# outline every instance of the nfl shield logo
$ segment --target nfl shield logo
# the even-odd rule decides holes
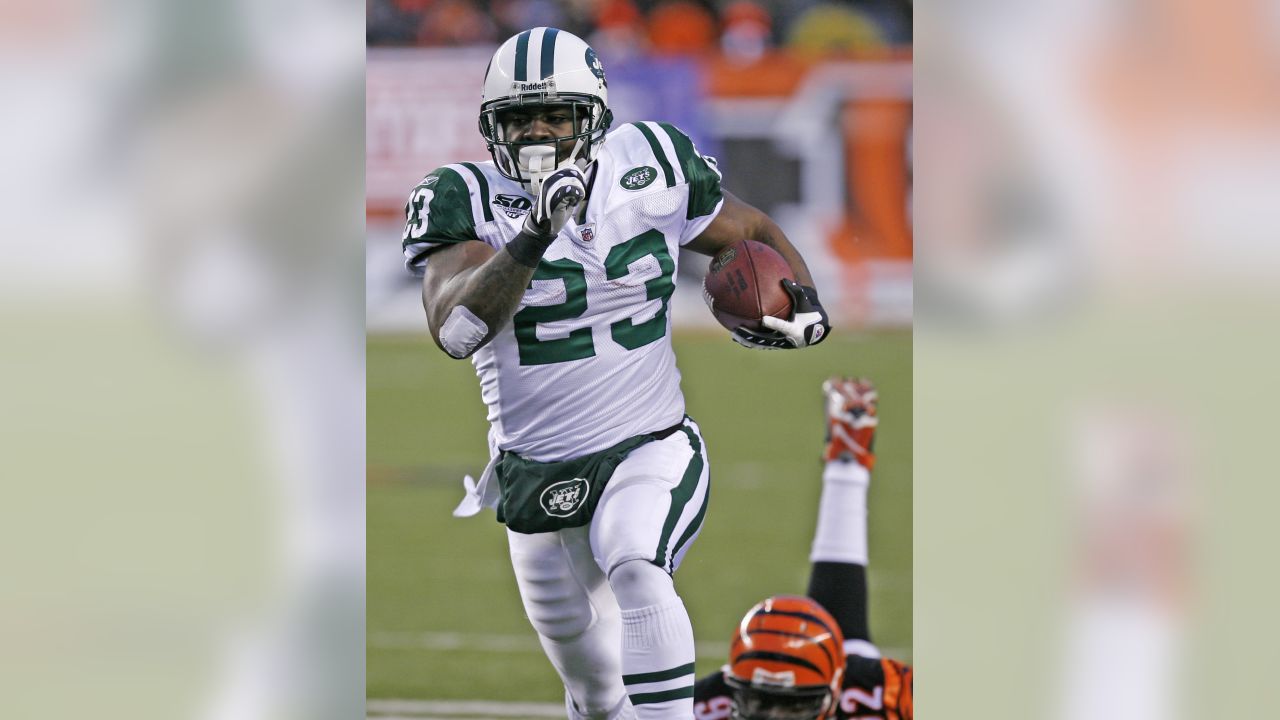
[[[580,226],[579,233],[583,242],[588,243],[592,242],[594,235],[594,228],[593,224],[587,224],[589,225]]]

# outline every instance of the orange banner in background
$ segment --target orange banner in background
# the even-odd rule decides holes
[[[869,88],[864,95],[855,87],[831,89],[853,95],[840,106],[837,124],[842,133],[845,162],[845,215],[831,227],[827,240],[834,255],[850,263],[872,258],[912,259],[913,242],[909,216],[909,198],[912,179],[910,164],[909,140],[912,121],[912,103],[909,83],[903,92],[885,92],[885,87]],[[910,65],[910,50],[891,50],[848,57],[815,59],[775,52],[751,64],[740,64],[721,57],[710,61],[708,92],[712,97],[723,99],[789,98],[801,93],[814,72],[838,63],[867,68]],[[880,85],[879,81],[867,81],[868,86]]]
[[[840,258],[851,261],[870,257],[893,258],[911,258],[913,254],[912,234],[908,216],[911,170],[909,166],[908,139],[912,117],[912,104],[906,100],[852,100],[844,106],[841,125],[845,137],[846,175],[846,221],[829,237],[834,253]]]

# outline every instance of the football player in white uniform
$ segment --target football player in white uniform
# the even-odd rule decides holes
[[[486,71],[479,124],[494,161],[447,165],[427,175],[410,196],[403,245],[408,268],[423,275],[423,299],[431,336],[450,357],[472,359],[489,412],[491,461],[478,483],[468,480],[468,494],[454,514],[471,515],[488,505],[507,526],[511,557],[525,609],[564,685],[570,718],[693,718],[694,644],[689,618],[670,578],[700,531],[708,503],[708,467],[698,427],[686,414],[671,342],[669,308],[681,246],[710,255],[744,238],[769,244],[786,258],[799,282],[786,285],[795,302],[791,317],[769,319],[770,332],[734,337],[752,348],[800,348],[822,341],[830,328],[803,260],[774,221],[721,189],[721,173],[679,129],[663,123],[637,122],[612,130],[604,69],[594,51],[577,36],[543,26],[519,33],[499,47]]]

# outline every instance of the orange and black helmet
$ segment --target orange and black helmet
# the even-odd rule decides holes
[[[834,717],[842,685],[845,662],[842,633],[833,617],[811,598],[796,596],[773,596],[757,604],[743,618],[732,641],[726,681],[733,691],[734,717],[740,720],[823,720]]]

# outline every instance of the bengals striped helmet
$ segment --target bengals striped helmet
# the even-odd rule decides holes
[[[815,601],[806,597],[780,595],[765,599],[745,614],[733,638],[726,681],[733,693],[734,717],[739,720],[823,720],[834,717],[842,685],[845,662],[842,633],[833,617]]]

